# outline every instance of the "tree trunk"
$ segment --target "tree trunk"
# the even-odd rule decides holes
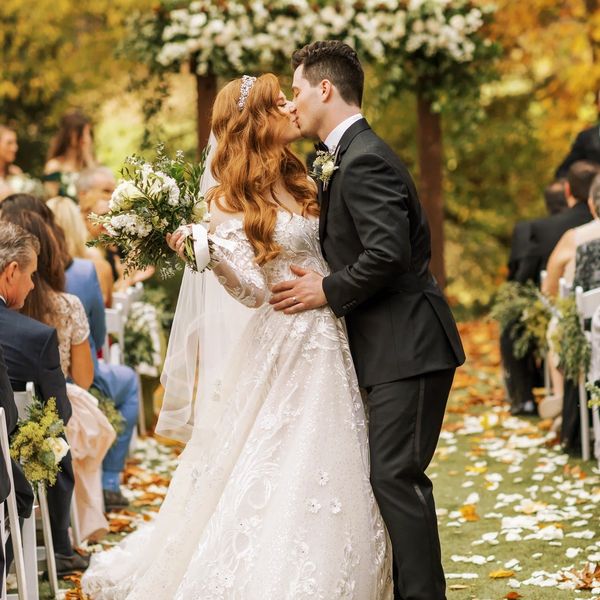
[[[420,178],[420,198],[426,213],[430,227],[432,255],[430,266],[431,271],[443,289],[446,284],[446,278],[444,258],[444,206],[442,189],[443,169],[443,152],[440,114],[432,111],[431,103],[420,91],[417,96],[417,106],[418,116],[417,133],[418,155]]]
[[[196,75],[197,103],[197,157],[199,158],[208,141],[210,133],[210,124],[212,108],[217,92],[217,80],[216,76],[212,74],[206,75]]]

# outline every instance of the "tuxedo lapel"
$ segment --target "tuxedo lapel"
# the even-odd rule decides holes
[[[327,216],[329,201],[329,194],[330,188],[324,190],[323,182],[319,181],[318,184],[318,191],[320,208],[319,227],[319,236],[322,247],[322,240],[323,242]]]
[[[326,189],[321,181],[318,182],[318,190],[320,205],[319,235],[322,249],[323,251],[323,241],[325,237],[329,203],[333,183],[338,169],[333,174]],[[344,133],[336,149],[336,155],[335,166],[339,166],[342,160],[344,154],[356,136],[370,127],[365,119],[362,119],[352,124]]]

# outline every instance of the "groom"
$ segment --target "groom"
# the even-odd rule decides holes
[[[291,267],[297,279],[275,285],[271,302],[276,310],[292,313],[329,305],[337,316],[345,318],[359,383],[368,393],[371,482],[394,548],[395,598],[405,600],[444,600],[445,587],[432,486],[425,472],[435,450],[455,369],[464,362],[464,353],[454,320],[442,293],[428,269],[431,251],[429,228],[409,171],[393,152],[372,130],[360,112],[365,75],[354,50],[340,41],[324,41],[308,45],[293,54],[293,87],[295,112],[303,136],[323,140],[336,168],[330,178],[322,176],[319,182],[321,247],[332,272],[326,278],[315,272]]]

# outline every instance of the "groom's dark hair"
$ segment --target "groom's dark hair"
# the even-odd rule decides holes
[[[331,40],[313,42],[294,52],[292,59],[293,70],[296,70],[298,66],[303,65],[303,75],[313,87],[318,84],[326,78],[335,86],[343,100],[350,104],[361,106],[364,86],[364,73],[356,52],[352,47],[340,41]]]

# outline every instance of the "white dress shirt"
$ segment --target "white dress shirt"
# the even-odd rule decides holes
[[[0,300],[2,300],[7,307],[8,305],[7,300],[1,295],[0,296]]]
[[[338,145],[343,135],[354,123],[363,118],[363,114],[359,113],[350,117],[349,117],[340,123],[332,130],[324,141],[325,144],[331,153],[335,153]]]

